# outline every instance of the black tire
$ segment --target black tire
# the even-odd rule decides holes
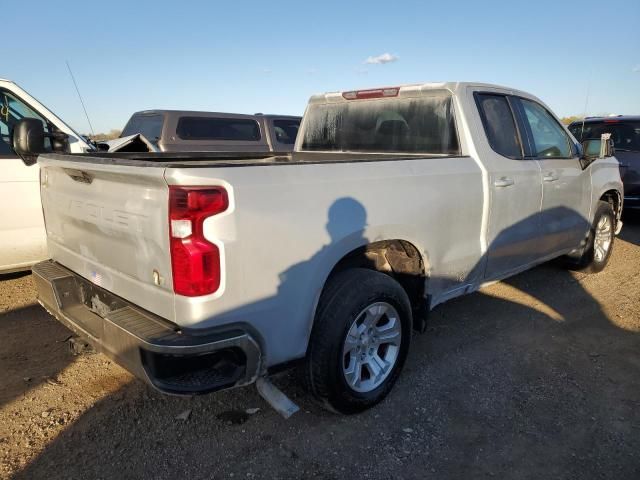
[[[596,210],[593,223],[590,229],[585,246],[575,255],[565,257],[565,263],[571,270],[579,270],[588,273],[597,273],[603,270],[606,266],[612,254],[615,237],[615,226],[616,222],[614,210],[610,203],[603,201],[599,201]],[[595,245],[596,233],[597,227],[603,218],[607,216],[610,227],[610,243],[605,255],[597,258]]]
[[[399,283],[389,276],[372,270],[353,268],[340,273],[331,279],[321,295],[304,367],[305,384],[312,394],[328,409],[339,413],[350,414],[361,412],[379,403],[389,393],[398,377],[403,366],[409,349],[412,327],[412,318],[410,302],[406,293]],[[344,343],[351,328],[367,307],[380,302],[392,306],[398,315],[401,328],[400,343],[394,363],[386,377],[375,389],[365,392],[356,391],[349,385],[343,371],[344,357]]]

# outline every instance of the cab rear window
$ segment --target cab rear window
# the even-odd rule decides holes
[[[259,141],[261,137],[259,125],[255,120],[247,119],[240,119],[216,117],[183,117],[179,119],[176,130],[178,137],[184,140],[209,140],[232,141]]]
[[[439,155],[458,155],[460,151],[454,118],[452,98],[449,94],[439,96],[360,100],[326,104],[313,104],[308,107],[302,150],[313,151],[354,152],[382,152],[415,153]]]

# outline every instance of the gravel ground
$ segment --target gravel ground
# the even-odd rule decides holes
[[[381,405],[361,415],[346,417],[329,414],[314,404],[289,373],[274,381],[301,406],[301,412],[285,422],[262,401],[253,387],[193,398],[177,398],[158,395],[100,354],[71,355],[66,342],[70,333],[36,304],[31,275],[0,277],[0,477],[31,478],[292,478],[512,478],[640,478],[640,219],[630,218],[617,242],[609,267],[598,275],[571,274],[553,265],[545,265],[437,308],[432,314],[428,334],[415,336],[407,365],[393,392]]]

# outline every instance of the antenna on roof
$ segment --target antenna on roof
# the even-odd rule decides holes
[[[592,75],[590,75],[588,80],[587,87],[585,102],[584,112],[583,117],[581,129],[580,142],[583,142],[585,121],[587,117],[587,109],[590,90],[590,86],[591,80]]]
[[[66,64],[74,85],[80,101],[83,109],[90,128],[92,134],[95,138],[95,133],[93,128],[88,114],[82,97],[81,95],[74,76],[71,69],[68,61],[66,61]]]

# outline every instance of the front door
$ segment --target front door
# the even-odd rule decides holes
[[[0,89],[0,272],[18,269],[47,258],[45,231],[39,189],[39,170],[37,165],[27,166],[12,152],[10,134],[16,123],[21,119],[27,117],[41,119],[46,126],[44,119],[13,94]]]
[[[543,234],[539,246],[544,256],[551,256],[578,247],[587,236],[590,224],[589,216],[591,181],[589,171],[583,170],[579,162],[578,153],[569,136],[550,112],[542,105],[529,99],[517,98],[527,136],[531,157],[537,159],[541,167],[543,191],[540,221]]]

